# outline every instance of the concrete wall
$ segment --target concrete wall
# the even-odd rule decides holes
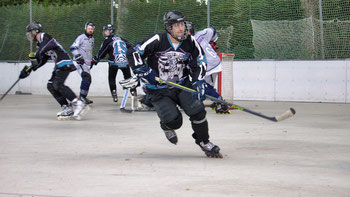
[[[324,61],[236,61],[235,59],[233,72],[234,82],[234,96],[235,100],[253,100],[276,101],[295,101],[318,102],[331,102],[350,103],[350,60]],[[53,63],[48,63],[17,84],[9,94],[13,94],[16,91],[29,92],[35,94],[49,94],[46,88],[46,84],[51,75],[52,70],[54,66]],[[89,95],[94,96],[103,96],[110,95],[108,83],[108,67],[107,63],[100,63],[91,71],[93,81]],[[3,94],[17,79],[20,71],[26,63],[10,63],[0,62],[0,94]],[[72,88],[74,92],[79,93],[80,79],[78,72],[72,72],[65,83]],[[117,78],[118,81],[124,78],[119,70]],[[124,94],[119,85],[117,85],[119,95]]]

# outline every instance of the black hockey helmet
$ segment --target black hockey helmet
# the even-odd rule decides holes
[[[37,32],[35,33],[41,32],[42,25],[38,22],[32,22],[26,26],[26,32],[32,32],[34,30]]]
[[[177,23],[184,22],[186,26],[186,17],[182,14],[180,12],[174,11],[170,11],[166,13],[165,13],[163,18],[165,29],[165,30],[173,36],[176,40],[181,41],[186,39],[188,35],[187,29],[185,26],[185,32],[183,36],[175,36],[173,35],[171,29],[172,31],[172,26]]]
[[[114,33],[115,28],[112,24],[108,24],[103,27],[103,31],[108,30],[112,33],[113,31]]]
[[[105,35],[105,31],[108,30],[110,34],[110,35],[115,31],[115,27],[111,24],[108,24],[103,27],[103,32],[102,33],[105,38],[107,35]]]
[[[37,41],[36,39],[36,35],[40,32],[41,32],[42,25],[38,22],[32,22],[26,26],[26,35],[28,39],[28,40],[33,41]]]
[[[93,22],[88,21],[85,25],[85,30],[86,30],[88,26],[92,26],[95,30],[95,26]]]

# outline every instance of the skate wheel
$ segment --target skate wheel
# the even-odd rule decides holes
[[[210,154],[206,153],[206,156],[210,158],[223,158],[223,156],[220,152],[216,154]]]

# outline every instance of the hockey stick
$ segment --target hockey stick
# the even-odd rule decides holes
[[[125,107],[128,96],[128,94],[130,90],[129,88],[125,90],[125,93],[120,106],[120,111],[122,112],[131,113],[134,111],[132,110],[126,109]]]
[[[12,89],[20,80],[22,78],[18,78],[12,86],[4,93],[0,99],[0,103],[3,99]],[[29,66],[26,70],[27,73],[31,68],[32,70],[32,65],[30,68]]]
[[[260,117],[263,118],[267,119],[271,121],[278,122],[284,120],[293,116],[297,112],[292,108],[291,108],[282,114],[274,117],[270,117],[265,115],[251,110],[234,104],[229,103],[223,100],[207,95],[205,95],[206,97],[207,98],[215,102],[216,102],[230,106],[234,107],[240,110]],[[180,89],[191,93],[196,92],[196,91],[190,88],[171,82],[163,80],[157,77],[155,78],[158,82],[166,84],[170,86],[175,87]]]

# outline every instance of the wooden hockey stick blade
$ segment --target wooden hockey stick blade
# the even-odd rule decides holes
[[[234,107],[239,110],[244,111],[251,114],[258,116],[262,118],[267,119],[271,121],[276,122],[284,120],[293,116],[296,112],[293,108],[290,108],[289,110],[278,116],[272,117],[267,116],[261,113],[253,111],[249,109],[242,107],[241,106],[226,102],[226,101],[213,97],[209,95],[206,95],[206,99],[207,98],[215,102],[216,102],[230,106]],[[154,79],[161,83],[167,84],[167,85],[181,89],[188,92],[196,92],[196,91],[190,88],[171,82],[166,81],[157,77]]]
[[[281,121],[291,117],[295,115],[296,114],[296,110],[295,112],[294,108],[291,108],[282,114],[278,116],[275,116],[276,122],[279,121]]]

